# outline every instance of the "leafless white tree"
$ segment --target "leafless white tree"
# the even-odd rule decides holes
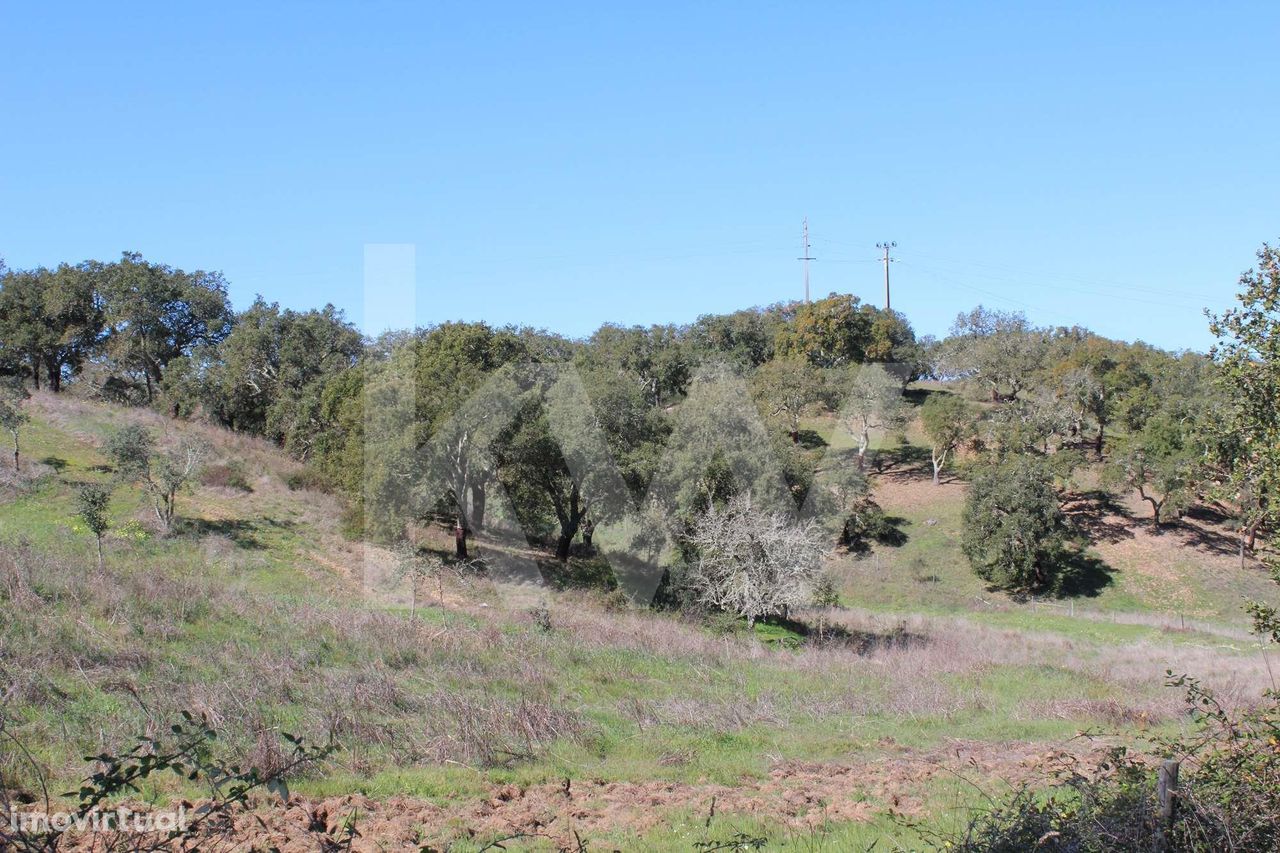
[[[712,507],[698,519],[690,536],[698,557],[690,569],[689,580],[701,603],[742,616],[751,625],[761,617],[786,613],[788,608],[808,603],[812,584],[819,574],[824,547],[820,530],[812,519],[797,523],[780,514],[763,512],[753,507],[750,492],[734,497],[725,508]]]

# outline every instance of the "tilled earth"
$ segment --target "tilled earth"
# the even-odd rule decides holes
[[[547,847],[601,849],[593,839],[638,837],[671,821],[676,815],[743,816],[801,831],[827,824],[867,821],[890,810],[913,817],[924,814],[921,793],[931,780],[941,776],[966,780],[990,791],[1044,777],[1047,769],[1068,760],[1090,768],[1100,761],[1106,749],[1097,744],[1073,742],[1060,749],[1025,743],[997,744],[957,741],[944,748],[926,752],[885,745],[885,754],[859,762],[785,762],[776,763],[764,778],[744,778],[736,785],[660,781],[630,782],[585,779],[532,785],[492,785],[483,797],[441,804],[404,795],[378,801],[361,795],[313,799],[293,795],[286,805],[266,798],[206,829],[197,844],[197,849],[233,851],[277,850],[287,853],[310,851],[374,851],[444,849],[452,842],[470,838],[483,844],[498,840],[511,847],[538,841]],[[70,850],[103,850],[108,839],[87,836],[73,839]]]

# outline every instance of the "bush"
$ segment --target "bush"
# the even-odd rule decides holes
[[[170,725],[166,734],[138,736],[131,748],[114,753],[105,752],[85,758],[93,763],[93,770],[77,789],[62,796],[75,799],[73,817],[86,821],[92,814],[110,820],[112,813],[102,809],[126,796],[139,794],[159,777],[167,774],[209,789],[209,800],[191,811],[191,817],[170,829],[134,836],[134,844],[108,847],[129,850],[199,849],[202,841],[227,836],[228,815],[242,808],[260,792],[271,792],[287,803],[290,795],[287,778],[298,770],[329,758],[336,745],[313,746],[288,733],[279,734],[288,744],[287,752],[271,742],[278,759],[271,769],[250,768],[246,770],[213,754],[218,737],[205,716],[182,711],[182,721]],[[52,852],[62,848],[66,827],[55,824],[27,828],[22,821],[0,823],[0,849]],[[46,814],[52,811],[48,781],[24,745],[10,729],[10,720],[0,713],[0,737],[17,746],[38,777]],[[0,809],[9,817],[19,806],[21,798],[13,796],[6,780],[0,778]]]
[[[812,604],[817,607],[839,607],[841,603],[837,585],[830,572],[824,572],[815,582],[812,595]]]
[[[905,541],[905,537],[894,525],[878,504],[868,497],[856,501],[845,518],[839,539],[840,543],[852,553],[861,555],[869,552],[873,542],[888,545],[900,545]]]
[[[112,490],[104,486],[90,483],[82,486],[77,495],[78,514],[96,538],[97,555],[99,570],[103,565],[102,538],[109,528],[108,509]]]
[[[242,464],[236,461],[230,463],[209,465],[202,470],[201,477],[201,482],[207,486],[233,489],[248,493],[253,491]]]
[[[1191,678],[1170,678],[1170,686],[1185,687],[1187,707],[1198,723],[1193,733],[1152,740],[1154,756],[1136,756],[1122,747],[1114,749],[1097,774],[1090,777],[1068,762],[1057,767],[1055,783],[1046,791],[1027,784],[1006,800],[976,814],[960,832],[940,835],[923,828],[922,832],[939,846],[961,851],[1124,851],[1157,849],[1156,840],[1163,834],[1163,849],[1181,851],[1268,851],[1280,849],[1280,693],[1269,693],[1264,707],[1241,714],[1229,713],[1212,694]],[[1156,795],[1158,756],[1176,756],[1182,759],[1172,821],[1166,825],[1161,818]]]
[[[286,485],[291,491],[307,490],[328,493],[333,492],[333,485],[325,475],[313,468],[308,466],[300,469],[287,475],[284,480]]]

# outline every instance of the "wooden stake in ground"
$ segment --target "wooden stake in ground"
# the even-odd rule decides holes
[[[1157,783],[1157,799],[1158,809],[1156,835],[1154,849],[1156,853],[1165,853],[1169,850],[1168,841],[1168,833],[1172,828],[1175,812],[1175,801],[1179,775],[1180,763],[1175,760],[1166,760],[1159,769]]]

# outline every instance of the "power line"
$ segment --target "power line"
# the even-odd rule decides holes
[[[1021,283],[1025,279],[1055,278],[1064,281],[1099,288],[1095,293],[1106,296],[1117,290],[1121,290],[1147,294],[1165,299],[1171,296],[1201,300],[1218,299],[1218,295],[1159,287],[1159,288],[1086,278],[1052,271],[1029,271],[1004,264],[949,258],[932,252],[912,252],[925,258],[964,266],[984,268],[1014,274],[1017,279],[998,276],[987,273],[965,273],[969,275],[977,275],[994,280],[1002,280]]]
[[[1075,293],[1090,296],[1098,296],[1113,300],[1160,306],[1168,306],[1192,309],[1202,308],[1204,304],[1195,297],[1178,295],[1177,291],[1158,299],[1154,295],[1137,295],[1115,292],[1111,290],[1094,290],[1053,283],[1051,286],[1054,292]],[[1016,284],[1021,289],[1032,292],[1036,292],[1040,289],[1028,283],[1029,273],[1026,278],[1011,278],[992,275],[988,273],[952,270],[935,270],[933,272],[947,275],[962,276],[969,279],[976,278],[992,281]],[[927,270],[931,268],[914,263],[913,268]],[[1137,294],[1145,293],[1138,289]]]

